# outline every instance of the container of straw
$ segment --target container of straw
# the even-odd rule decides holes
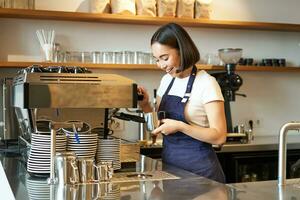
[[[46,31],[42,29],[36,31],[37,37],[41,46],[42,49],[44,53],[45,59],[45,61],[49,62],[53,61],[54,45],[55,31],[53,30]]]

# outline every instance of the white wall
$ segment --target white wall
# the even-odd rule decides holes
[[[56,21],[44,20],[8,19],[0,19],[0,60],[6,60],[8,54],[40,55],[39,45],[35,35],[36,30],[42,28],[55,30],[57,34],[56,40],[67,50],[80,50],[89,51],[98,50],[102,51],[113,50],[133,50],[150,51],[149,40],[158,26],[97,23]],[[249,72],[240,72],[245,84],[240,88],[240,93],[247,93],[247,98],[239,97],[232,104],[232,112],[234,125],[238,123],[246,123],[249,119],[260,120],[260,126],[255,128],[256,135],[277,134],[281,125],[287,121],[300,119],[300,95],[297,89],[300,84],[300,73]],[[259,60],[263,58],[286,58],[290,65],[300,66],[300,46],[300,33],[244,30],[208,29],[186,27],[187,31],[191,34],[203,58],[208,53],[217,53],[217,49],[227,47],[239,47],[244,49],[244,57],[252,57]],[[212,19],[218,19],[281,22],[300,23],[300,13],[296,10],[300,5],[300,1],[294,0],[285,1],[281,0],[214,0],[212,6]],[[97,72],[110,73],[115,73],[127,76],[137,81],[139,85],[144,85],[151,91],[158,86],[162,72],[158,71],[147,71],[146,70],[97,70]],[[137,138],[137,125],[133,123],[127,123],[123,135],[130,139]],[[87,11],[89,7],[79,3],[81,11]],[[61,8],[67,9],[67,6],[60,2]]]

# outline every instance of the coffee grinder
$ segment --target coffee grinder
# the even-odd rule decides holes
[[[238,62],[242,56],[242,49],[238,48],[227,48],[223,49],[218,49],[219,54],[219,58],[225,63],[225,72],[219,72],[211,74],[211,75],[215,77],[219,84],[224,98],[226,120],[227,126],[227,137],[230,135],[235,135],[236,136],[238,134],[231,134],[234,132],[232,124],[232,119],[231,115],[230,102],[235,100],[236,95],[237,95],[245,97],[247,95],[243,94],[236,93],[239,89],[243,83],[242,77],[235,73],[236,67],[236,66]]]

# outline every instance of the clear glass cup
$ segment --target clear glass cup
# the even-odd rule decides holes
[[[135,63],[134,60],[135,53],[131,51],[123,51],[123,64],[133,64]]]
[[[54,45],[52,44],[43,44],[42,48],[44,59],[44,61],[48,62],[52,62],[53,61],[54,49]]]
[[[153,57],[152,53],[144,53],[145,64],[155,64],[155,61]]]
[[[218,54],[209,53],[207,54],[206,54],[204,63],[208,65],[223,65],[223,61],[222,63],[218,55]]]
[[[114,57],[113,59],[114,55],[113,57],[113,52],[103,52],[103,59],[102,63],[109,64],[113,63]]]
[[[146,57],[144,52],[138,51],[135,52],[134,64],[146,64],[146,60],[145,57]]]
[[[82,59],[80,58],[82,57],[81,52],[75,51],[69,51],[67,56],[66,58],[66,62],[81,62]]]
[[[113,61],[114,64],[122,64],[123,62],[123,52],[115,51],[117,52],[113,52],[114,56],[113,57],[114,60]]]
[[[154,58],[152,53],[150,53],[150,57],[149,64],[156,64],[156,62],[155,58]]]
[[[61,53],[62,52],[58,51],[55,50],[53,54],[53,62],[60,62],[60,57]]]
[[[92,57],[92,53],[90,52],[81,52],[81,62],[84,63],[92,63],[93,59]]]
[[[63,52],[59,51],[57,54],[57,62],[64,62],[65,60],[64,61],[65,57],[65,52]]]
[[[63,62],[68,62],[70,59],[70,53],[71,52],[67,51],[62,54],[64,54],[63,58]]]
[[[92,51],[92,61],[95,65],[96,64],[102,63],[103,59],[103,53],[98,51],[94,51],[93,53]]]
[[[53,59],[54,62],[60,62],[60,58],[58,57],[61,55],[60,48],[61,50],[60,45],[59,43],[54,43],[54,46]]]

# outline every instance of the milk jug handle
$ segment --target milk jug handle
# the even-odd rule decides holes
[[[79,182],[79,171],[75,161],[72,161],[71,164],[73,172],[73,177],[70,177],[70,182],[73,184],[75,184]]]

